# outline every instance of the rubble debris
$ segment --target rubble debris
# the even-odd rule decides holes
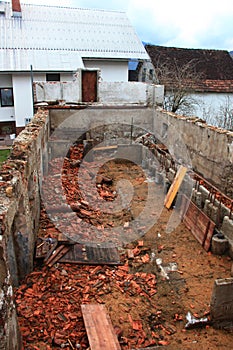
[[[188,312],[186,316],[187,321],[188,321],[185,326],[185,329],[190,329],[195,328],[204,327],[210,323],[208,317],[206,317],[198,318],[191,314],[191,312]]]
[[[80,349],[87,349],[88,345],[80,307],[81,304],[97,303],[104,304],[102,297],[116,293],[133,298],[132,303],[134,302],[134,298],[141,298],[141,302],[151,301],[152,296],[156,294],[156,277],[153,273],[137,272],[133,274],[129,272],[129,267],[126,261],[124,265],[116,267],[104,266],[91,266],[64,264],[59,264],[50,268],[44,266],[41,270],[32,272],[25,280],[16,292],[16,302],[18,306],[18,312],[24,344],[39,341],[45,343],[50,350],[53,344],[59,345],[67,343],[69,339],[74,344],[79,343],[83,347]],[[132,315],[132,332],[137,332],[138,336],[135,339],[135,333],[132,339],[122,337],[121,342],[122,349],[128,349],[129,343],[133,346],[137,345],[156,344],[156,340],[151,333],[151,339],[149,342],[141,320],[134,320]],[[128,313],[131,315],[130,308]]]
[[[120,203],[119,210],[114,211],[102,210],[99,205],[99,197],[109,202],[109,210],[111,207],[111,202],[116,199],[118,195],[116,189],[114,176],[106,174],[109,168],[113,165],[109,162],[101,168],[97,160],[87,164],[83,159],[81,168],[72,166],[73,163],[81,160],[83,156],[83,145],[77,145],[71,146],[67,155],[64,159],[56,158],[50,161],[48,175],[44,177],[42,192],[43,201],[52,221],[56,222],[59,215],[59,232],[65,232],[69,238],[79,242],[86,242],[87,240],[93,242],[109,241],[116,245],[120,244],[120,238],[117,228],[120,224],[129,234],[131,231],[130,222],[133,218],[130,208],[124,208]],[[145,178],[140,172],[137,165],[132,165],[127,173],[131,181],[134,180],[134,186],[139,188],[138,179],[144,180],[139,184],[143,187]],[[107,238],[107,232],[103,236],[101,231],[105,229],[116,227],[116,233],[109,230]],[[118,173],[122,172],[120,167],[125,168],[124,164],[117,164]],[[90,183],[95,182],[92,192],[90,190]],[[81,189],[79,178],[81,170],[82,181]],[[137,199],[136,192],[132,201]],[[96,178],[94,178],[96,172]]]
[[[37,240],[36,254],[35,258],[41,260],[43,257],[43,262],[50,267],[58,262],[65,263],[88,264],[93,265],[98,264],[103,265],[117,265],[121,264],[119,253],[117,247],[106,247],[90,246],[77,243],[70,240],[64,240],[61,236],[61,239],[45,238],[44,239],[40,238]]]
[[[177,241],[177,237],[167,240],[167,236],[163,230],[163,224],[158,223],[157,228],[160,232],[157,238],[155,233],[150,237],[153,245],[145,237],[143,244],[137,241],[121,250],[123,265],[118,266],[74,264],[61,262],[64,256],[50,268],[46,266],[38,268],[24,280],[22,284],[15,293],[21,330],[25,349],[35,350],[39,349],[48,350],[61,348],[68,350],[75,348],[83,350],[90,349],[84,324],[80,305],[93,303],[104,304],[110,316],[122,350],[143,349],[151,349],[163,346],[178,340],[186,345],[184,324],[183,301],[187,301],[186,297],[192,278],[188,279],[189,286],[177,291],[171,291],[172,277],[168,283],[161,283],[165,294],[157,294],[157,279],[154,271],[156,267],[151,263],[155,260],[158,250],[164,259],[178,259],[184,273],[188,273],[193,276],[193,260],[195,241],[190,240],[190,236],[183,233],[183,228],[179,232],[179,243],[182,243],[182,235],[185,242],[181,255],[174,248]],[[105,217],[98,223],[98,207],[94,212],[90,206],[91,200],[87,200],[81,197],[75,183],[76,177],[72,175],[79,172],[79,165],[67,169],[58,158],[51,162],[51,173],[55,174],[49,194],[51,201],[51,206],[58,217],[67,211],[65,205],[59,208],[56,200],[59,196],[59,190],[56,186],[60,176],[56,174],[59,166],[63,167],[62,181],[67,182],[67,192],[70,185],[71,191],[66,195],[79,214],[81,209],[91,212],[91,216],[87,215],[86,220],[93,220],[99,228],[99,233],[103,235],[103,226],[110,222],[109,218]],[[46,240],[54,239],[65,245],[61,232],[48,217],[43,209],[41,213],[41,224],[39,234]],[[112,224],[119,224],[130,223],[130,219],[123,212],[116,218],[111,218]],[[64,161],[72,163],[73,155],[78,159],[80,152],[79,145],[72,148],[72,155]],[[103,176],[109,176],[113,181],[112,185],[106,185],[110,194],[109,199],[114,193],[114,176],[106,172]],[[76,227],[71,226],[67,212],[65,226],[70,228],[71,232],[75,232]],[[203,286],[204,291],[200,297],[203,304],[207,305],[205,294],[209,287]],[[174,262],[162,267],[171,269],[167,274],[178,266]],[[144,177],[140,176],[134,180],[139,185],[144,183]],[[207,332],[202,338],[206,344],[211,337]],[[93,176],[91,166],[86,173],[87,178]],[[191,254],[186,254],[187,246],[191,242]],[[145,200],[141,192],[137,204]],[[207,262],[200,254],[201,265]],[[130,229],[130,225],[124,229],[127,236]],[[187,266],[182,257],[188,255]],[[135,257],[130,258],[128,254],[129,249]],[[161,239],[160,244],[154,243],[155,239]],[[212,256],[206,256],[213,264]],[[194,300],[189,300],[187,305],[191,305]],[[190,331],[190,337],[196,335]],[[111,198],[107,201],[111,206]],[[177,339],[172,335],[177,334]],[[81,220],[77,215],[77,220]],[[153,313],[152,317],[147,317]]]

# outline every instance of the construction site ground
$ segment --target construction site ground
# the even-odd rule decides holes
[[[179,222],[179,212],[174,210],[160,209],[165,196],[163,186],[157,185],[157,201],[148,203],[152,209],[150,216],[159,212],[158,220],[143,236],[134,241],[118,247],[122,264],[118,266],[70,264],[58,263],[51,267],[35,262],[35,270],[25,278],[21,285],[15,292],[18,316],[23,342],[23,349],[27,350],[72,349],[88,349],[89,345],[81,311],[81,304],[94,303],[100,303],[105,305],[119,340],[122,349],[136,349],[153,348],[157,346],[176,350],[201,349],[205,350],[224,349],[232,349],[232,335],[229,331],[214,329],[211,324],[207,324],[189,329],[184,328],[187,322],[186,316],[189,311],[197,318],[209,315],[211,295],[215,279],[230,277],[232,261],[228,256],[216,256],[204,250],[183,223]],[[130,177],[134,188],[134,198],[131,209],[135,216],[140,212],[147,201],[148,183],[138,171],[137,165],[131,167]],[[128,164],[111,162],[102,172],[106,177],[114,179],[113,184],[124,175],[124,168]],[[39,236],[58,238],[59,233],[42,210]],[[168,272],[167,277],[162,275],[158,263],[158,258],[162,259],[162,266],[176,266],[175,270]],[[177,222],[173,231],[168,233],[166,227],[171,214]]]

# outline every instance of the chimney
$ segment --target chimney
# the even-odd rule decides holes
[[[13,17],[22,17],[21,9],[20,0],[12,0],[12,9]]]

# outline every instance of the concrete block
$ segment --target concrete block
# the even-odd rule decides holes
[[[163,174],[162,172],[156,172],[155,181],[156,184],[163,184],[164,183],[164,179]]]
[[[193,189],[192,198],[193,201],[199,209],[202,209],[202,196],[201,192],[197,191],[198,190]]]
[[[231,258],[232,260],[233,258],[233,240],[228,240],[228,254]]]
[[[165,178],[164,181],[164,185],[163,183],[164,189],[163,190],[164,194],[167,194],[169,189],[171,185],[171,183],[168,178]]]
[[[205,214],[209,217],[210,217],[211,213],[210,202],[211,201],[207,199],[206,201],[205,199],[205,202],[203,210]]]
[[[221,231],[225,237],[226,236],[229,240],[233,240],[233,220],[231,219],[227,216],[225,216],[223,220],[223,225],[222,223]]]
[[[198,189],[198,192],[201,192],[202,200],[202,207],[204,206],[205,200],[207,200],[209,197],[210,192],[209,194],[209,192],[204,186],[200,185]]]
[[[170,183],[172,183],[174,179],[176,174],[175,170],[174,170],[170,168],[167,174],[167,177]]]
[[[118,147],[116,155],[116,157],[124,159],[127,159],[137,164],[141,164],[142,160],[142,146],[139,144],[135,144],[129,145],[119,144]]]
[[[233,278],[227,278],[225,279],[219,279],[215,280],[214,286],[213,288],[210,306],[210,318],[212,323],[215,328],[233,328]]]
[[[224,237],[225,236],[221,237],[217,236],[219,235],[215,235],[212,237],[211,246],[211,252],[216,255],[223,255],[228,249],[228,245],[229,245],[228,241],[229,240]]]
[[[209,206],[210,212],[209,216],[211,220],[217,224],[218,224],[218,214],[219,210],[218,207],[217,207],[212,203],[210,203]]]
[[[153,164],[153,162],[149,167],[149,172],[150,176],[154,177],[156,173],[156,168]]]

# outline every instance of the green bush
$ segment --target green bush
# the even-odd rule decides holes
[[[3,149],[5,150],[0,150],[0,166],[1,164],[1,163],[5,161],[8,157],[10,153],[10,150],[8,149]]]

